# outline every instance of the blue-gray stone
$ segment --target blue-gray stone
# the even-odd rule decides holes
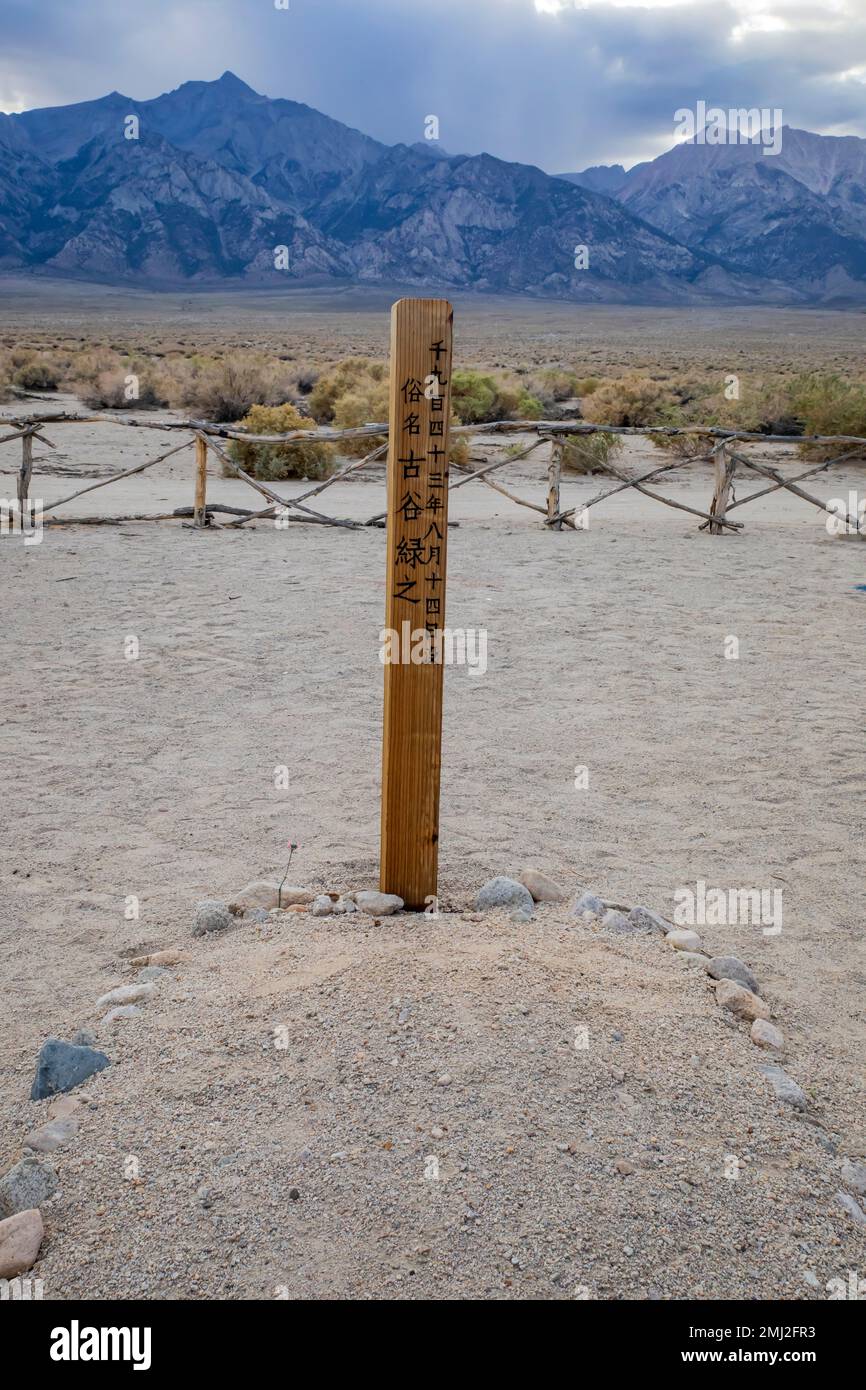
[[[732,956],[719,956],[711,958],[705,969],[715,979],[730,979],[740,984],[754,994],[758,994],[758,985],[755,976],[746,964],[739,958]]]
[[[603,916],[606,910],[603,902],[598,896],[590,892],[586,892],[576,901],[572,909],[572,915],[581,916],[585,912],[589,912],[594,914],[599,918]]]
[[[482,911],[498,907],[521,908],[531,915],[534,909],[534,902],[528,890],[523,884],[504,876],[497,876],[483,885],[476,895],[475,906],[477,910]]]
[[[37,1060],[36,1076],[31,1091],[30,1100],[40,1100],[58,1093],[70,1091],[95,1073],[110,1065],[110,1059],[102,1052],[92,1047],[75,1045],[55,1038],[49,1038],[43,1045]]]
[[[773,1065],[763,1065],[758,1068],[770,1081],[777,1099],[799,1110],[805,1110],[808,1105],[807,1097],[800,1087],[781,1067]]]

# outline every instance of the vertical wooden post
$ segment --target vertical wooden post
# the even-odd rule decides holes
[[[206,526],[207,522],[206,507],[206,478],[207,456],[207,438],[199,434],[196,438],[196,478],[193,525],[198,528]]]
[[[22,437],[22,458],[17,483],[17,493],[22,530],[25,524],[25,513],[28,506],[29,492],[32,470],[33,438],[32,433],[28,433]]]
[[[387,516],[384,705],[382,780],[380,890],[399,894],[408,908],[421,909],[437,892],[440,776],[448,500],[448,467],[453,309],[445,299],[402,299],[392,307],[387,488]]]
[[[710,508],[711,516],[724,518],[730,496],[733,479],[736,469],[736,460],[726,456],[726,442],[723,440],[713,448],[713,453],[715,476],[715,486]],[[727,529],[717,521],[709,521],[709,534],[721,534]]]
[[[547,518],[546,525],[553,526],[557,531],[562,529],[562,520],[554,521],[560,510],[560,491],[562,460],[562,442],[554,438],[551,442],[551,452],[548,470]]]

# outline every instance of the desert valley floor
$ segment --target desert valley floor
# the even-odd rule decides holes
[[[299,525],[195,532],[177,522],[52,529],[32,548],[4,537],[4,889],[0,910],[4,1013],[0,1085],[0,1172],[16,1161],[50,1104],[27,1099],[43,1040],[90,1029],[113,1063],[80,1089],[79,1133],[53,1155],[61,1188],[44,1210],[46,1235],[36,1269],[48,1298],[826,1298],[828,1281],[866,1268],[866,1231],[838,1201],[841,1164],[866,1158],[863,707],[866,547],[828,536],[821,513],[778,492],[744,511],[741,536],[708,537],[696,520],[628,491],[597,508],[587,531],[547,533],[537,517],[475,483],[453,494],[447,623],[488,630],[488,672],[446,671],[439,917],[322,918],[290,913],[210,938],[191,935],[196,901],[230,898],[248,880],[282,875],[287,840],[299,842],[289,881],[318,891],[377,885],[384,532]],[[619,937],[568,915],[579,890],[672,915],[675,889],[697,882],[782,889],[785,927],[769,937],[755,925],[699,927],[713,953],[738,954],[751,965],[787,1043],[783,1064],[809,1097],[803,1112],[779,1103],[759,1067],[773,1061],[715,1001],[708,976],[655,936]],[[152,455],[161,437],[107,426],[65,427],[54,458],[37,445],[33,493],[44,498]],[[169,509],[193,501],[190,453],[78,501],[70,514]],[[473,911],[473,895],[486,878],[539,865],[569,889],[569,904],[539,907],[529,924]],[[140,1015],[100,1027],[96,999],[136,975],[131,959],[174,946],[189,956],[161,977]],[[384,506],[381,470],[326,492],[324,511],[365,518]],[[698,464],[672,473],[662,491],[704,508],[712,492],[711,470]],[[544,464],[506,469],[510,488],[543,502]],[[250,490],[213,472],[208,500],[249,506]],[[862,486],[862,467],[833,474],[833,496]],[[569,506],[599,490],[598,478],[564,483]],[[2,490],[13,491],[17,452],[6,450]],[[629,465],[653,456],[644,442],[630,444]],[[124,919],[127,896],[140,899],[139,920]],[[127,636],[139,638],[139,659],[124,659]],[[739,638],[739,660],[725,659],[728,636]],[[276,766],[288,767],[288,788],[274,787]]]

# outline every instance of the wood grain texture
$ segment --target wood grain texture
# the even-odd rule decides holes
[[[434,651],[419,663],[404,659],[420,650],[425,630],[434,638],[445,626],[448,466],[453,311],[447,300],[407,299],[393,305],[391,322],[390,421],[387,479],[386,629],[397,635],[399,648],[385,664],[382,781],[380,890],[398,894],[409,908],[422,909],[437,892],[442,703],[444,667]]]
[[[195,486],[194,515],[194,525],[197,529],[207,526],[206,502],[207,437],[196,435],[196,463]]]

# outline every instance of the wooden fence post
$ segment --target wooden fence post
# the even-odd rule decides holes
[[[400,895],[408,909],[422,910],[437,893],[447,531],[449,431],[453,309],[445,299],[402,299],[392,307],[387,485],[386,607],[381,657],[384,664],[384,704],[381,822],[380,890]]]
[[[28,432],[22,438],[22,458],[17,483],[17,493],[22,529],[25,524],[25,512],[28,506],[29,491],[32,474],[33,436],[32,432]]]
[[[207,526],[206,499],[207,438],[199,434],[196,438],[196,478],[193,525],[198,528]]]
[[[715,487],[710,509],[710,517],[724,520],[731,492],[732,484],[737,465],[736,458],[726,454],[726,441],[722,441],[713,448],[715,479]],[[709,534],[723,534],[726,529],[718,520],[713,519],[709,523]]]
[[[562,530],[562,520],[553,520],[558,516],[560,509],[560,491],[563,444],[554,438],[551,442],[551,452],[548,470],[547,519],[546,524],[557,530]]]

